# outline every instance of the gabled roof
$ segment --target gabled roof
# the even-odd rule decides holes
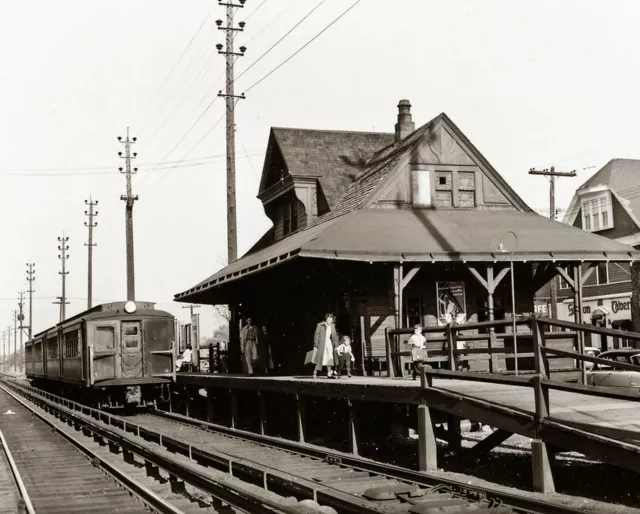
[[[628,261],[640,258],[640,253],[630,247],[608,239],[529,212],[513,211],[487,211],[444,209],[429,209],[415,210],[366,208],[357,210],[295,234],[261,250],[243,257],[189,290],[176,295],[176,301],[198,301],[202,294],[211,289],[293,259],[310,258],[372,262],[456,262],[519,261]],[[517,244],[503,252],[498,251],[501,236],[511,231],[518,236]]]
[[[394,133],[317,130],[273,127],[269,145],[276,144],[281,152],[290,175],[295,176],[317,177],[330,208],[333,209],[336,203],[345,190],[362,172],[371,156],[394,142]]]
[[[312,225],[317,225],[325,222],[367,205],[367,202],[377,189],[392,172],[397,169],[399,164],[404,161],[409,162],[413,156],[412,152],[416,144],[440,123],[444,123],[469,149],[489,176],[499,185],[516,207],[523,211],[532,211],[527,205],[449,118],[444,112],[419,128],[395,145],[389,146],[376,153],[367,164],[362,173],[346,190],[335,207],[331,211],[315,220]]]
[[[568,208],[563,221],[569,224],[573,225],[580,210],[580,204],[579,199],[580,193],[599,186],[609,189],[640,229],[640,160],[630,159],[612,159],[577,189]]]

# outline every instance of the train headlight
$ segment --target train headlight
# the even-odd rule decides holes
[[[132,314],[136,312],[137,308],[136,304],[132,301],[127,301],[124,306],[124,309],[127,313]]]

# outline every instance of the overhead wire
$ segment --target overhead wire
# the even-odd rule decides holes
[[[337,17],[327,25],[318,33],[287,58],[265,75],[243,91],[246,93],[265,80],[297,55],[319,37],[355,7],[362,0],[357,0],[346,9]]]
[[[150,102],[155,99],[155,98],[162,89],[179,65],[193,43],[202,29],[212,14],[210,10],[207,15],[191,38],[189,42],[180,56],[165,78],[149,99],[149,103]],[[155,116],[155,112],[150,119],[138,132],[138,134],[142,134],[148,126],[150,121]]]

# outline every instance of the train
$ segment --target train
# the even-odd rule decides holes
[[[33,336],[25,345],[26,377],[33,385],[57,394],[101,408],[107,407],[156,406],[159,400],[169,401],[171,383],[175,383],[176,373],[176,350],[174,317],[170,313],[155,309],[155,304],[150,302],[123,301],[97,305]]]

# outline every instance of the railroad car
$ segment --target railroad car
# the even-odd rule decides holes
[[[175,352],[174,317],[169,313],[155,309],[155,303],[126,301],[102,304],[78,314],[34,336],[25,346],[26,376],[37,386],[59,394],[101,407],[111,406],[154,405],[158,399],[169,399],[170,386],[175,380]]]

